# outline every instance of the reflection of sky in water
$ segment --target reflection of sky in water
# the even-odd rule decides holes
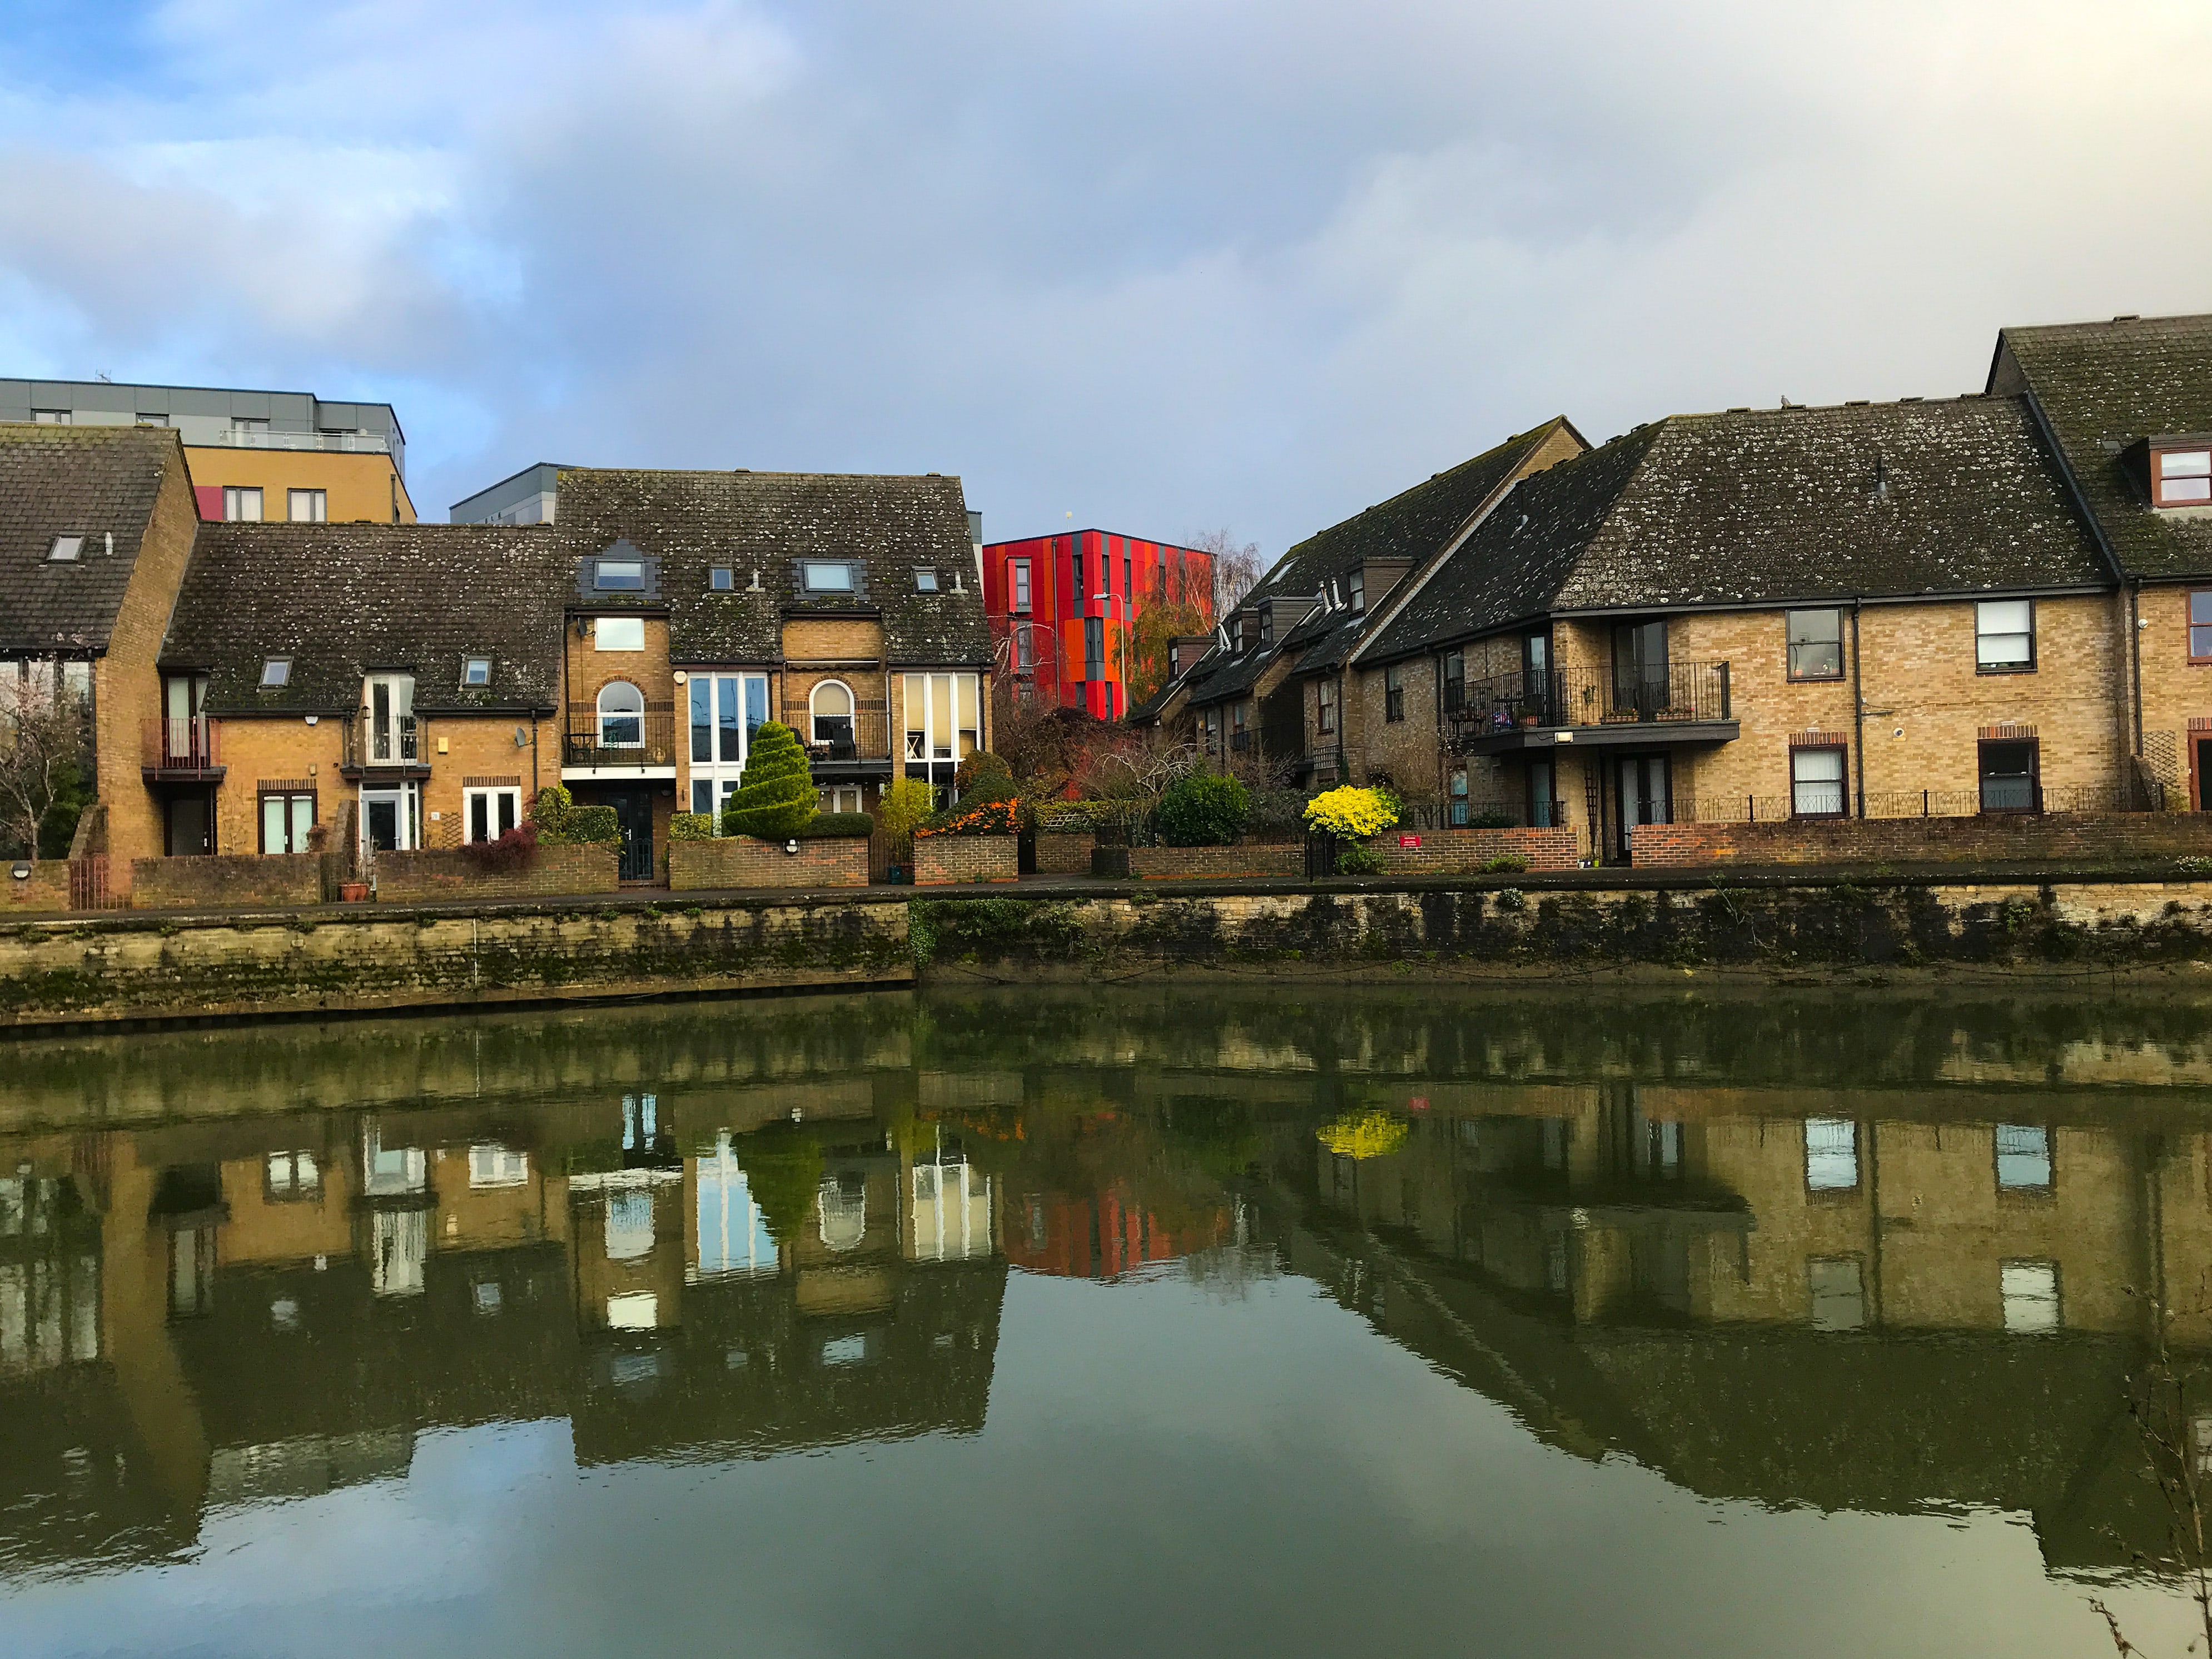
[[[1443,1376],[1296,1277],[1250,1282],[1229,1299],[1171,1277],[1112,1286],[1018,1275],[1009,1281],[987,1431],[708,1467],[632,1464],[580,1471],[563,1423],[501,1424],[421,1434],[403,1475],[284,1504],[215,1509],[190,1562],[21,1589],[0,1603],[12,1655],[40,1659],[82,1650],[145,1654],[598,1654],[654,1648],[752,1654],[1486,1651],[1518,1654],[2094,1654],[2100,1634],[2078,1589],[2046,1580],[2029,1528],[2002,1516],[1828,1516],[1700,1501],[1619,1456],[1595,1465],[1533,1440],[1504,1409]],[[2122,1590],[2117,1602],[2143,1636],[2160,1633],[2154,1597]]]

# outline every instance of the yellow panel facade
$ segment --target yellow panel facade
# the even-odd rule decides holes
[[[264,520],[283,521],[288,516],[289,490],[320,489],[325,492],[325,519],[331,522],[415,523],[417,518],[404,483],[389,454],[221,447],[190,447],[185,451],[193,484],[200,488],[246,487],[262,489]]]

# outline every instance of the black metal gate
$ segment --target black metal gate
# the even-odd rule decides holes
[[[1308,878],[1334,876],[1336,872],[1339,850],[1342,843],[1340,837],[1327,833],[1309,831],[1305,838],[1305,873]]]

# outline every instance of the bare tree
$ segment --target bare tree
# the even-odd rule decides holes
[[[58,689],[52,672],[28,678],[0,674],[0,847],[10,856],[37,856],[41,833],[57,806],[76,796],[80,787],[86,754],[83,705],[73,690]]]
[[[1238,544],[1230,529],[1224,527],[1197,535],[1188,545],[1211,556],[1213,577],[1213,615],[1217,619],[1227,615],[1257,583],[1262,573],[1261,550],[1256,543]]]

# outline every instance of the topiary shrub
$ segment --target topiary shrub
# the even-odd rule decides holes
[[[573,798],[567,787],[550,784],[539,791],[533,803],[532,818],[538,827],[540,842],[546,844],[556,844],[564,841],[568,817],[573,808]]]
[[[1212,773],[1194,773],[1176,782],[1162,795],[1155,816],[1161,839],[1170,847],[1231,845],[1243,831],[1251,809],[1249,794],[1244,785],[1234,777]]]
[[[678,813],[672,816],[669,837],[672,842],[707,840],[714,837],[716,828],[714,816],[709,813]]]
[[[876,821],[866,812],[849,813],[818,813],[798,835],[799,838],[811,839],[860,837],[872,836]]]
[[[724,833],[774,840],[788,839],[805,828],[816,815],[816,793],[808,758],[794,732],[779,722],[769,721],[756,729],[738,790],[731,796],[723,813]]]

